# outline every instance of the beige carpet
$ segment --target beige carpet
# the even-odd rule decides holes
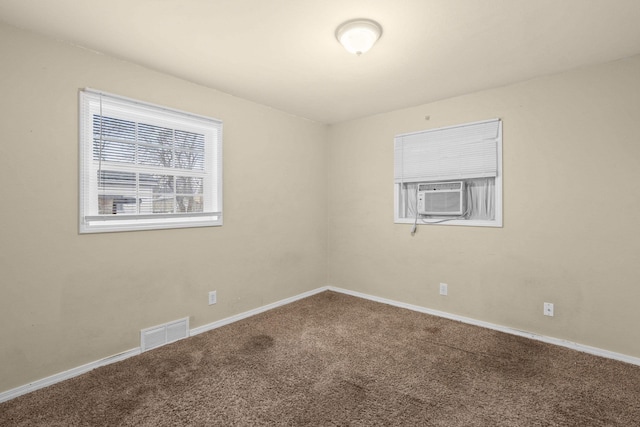
[[[325,292],[263,314],[166,346],[0,404],[0,425],[5,426],[120,426],[171,426],[194,425],[229,426],[276,425],[363,426],[388,425],[429,426],[640,426],[640,367],[592,356],[539,342],[331,292]]]

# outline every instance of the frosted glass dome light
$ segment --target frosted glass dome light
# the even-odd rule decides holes
[[[382,28],[377,22],[366,19],[356,19],[345,22],[336,29],[336,37],[348,52],[358,55],[368,51],[376,42],[380,37],[382,33]]]

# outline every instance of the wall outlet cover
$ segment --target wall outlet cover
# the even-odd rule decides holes
[[[445,283],[440,283],[439,291],[440,295],[446,296],[447,294],[448,296],[448,285]]]

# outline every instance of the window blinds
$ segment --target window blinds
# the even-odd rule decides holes
[[[221,160],[221,139],[222,123],[217,120],[86,89],[80,93],[81,107],[81,228],[83,232],[113,223],[146,225],[150,228],[165,228],[161,225],[174,225],[180,222],[193,226],[193,222],[221,223]]]
[[[394,143],[394,173],[395,183],[421,182],[492,177],[496,177],[498,172],[498,141],[501,136],[501,121],[496,119],[486,121],[424,131],[396,136]]]

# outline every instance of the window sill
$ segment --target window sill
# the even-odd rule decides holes
[[[417,225],[422,225],[457,226],[484,227],[490,227],[499,228],[503,227],[502,220],[458,220],[454,220],[429,224],[426,219],[425,222],[421,222],[419,218]],[[413,225],[415,221],[415,218],[395,218],[394,223],[399,224],[408,224]],[[431,221],[438,221],[441,219],[431,219]]]
[[[116,221],[95,219],[82,221],[80,225],[80,234],[97,233],[135,231],[161,229],[190,228],[197,227],[202,227],[223,226],[222,215],[212,215],[210,216],[202,216],[190,218],[174,218],[142,219],[121,219]]]

